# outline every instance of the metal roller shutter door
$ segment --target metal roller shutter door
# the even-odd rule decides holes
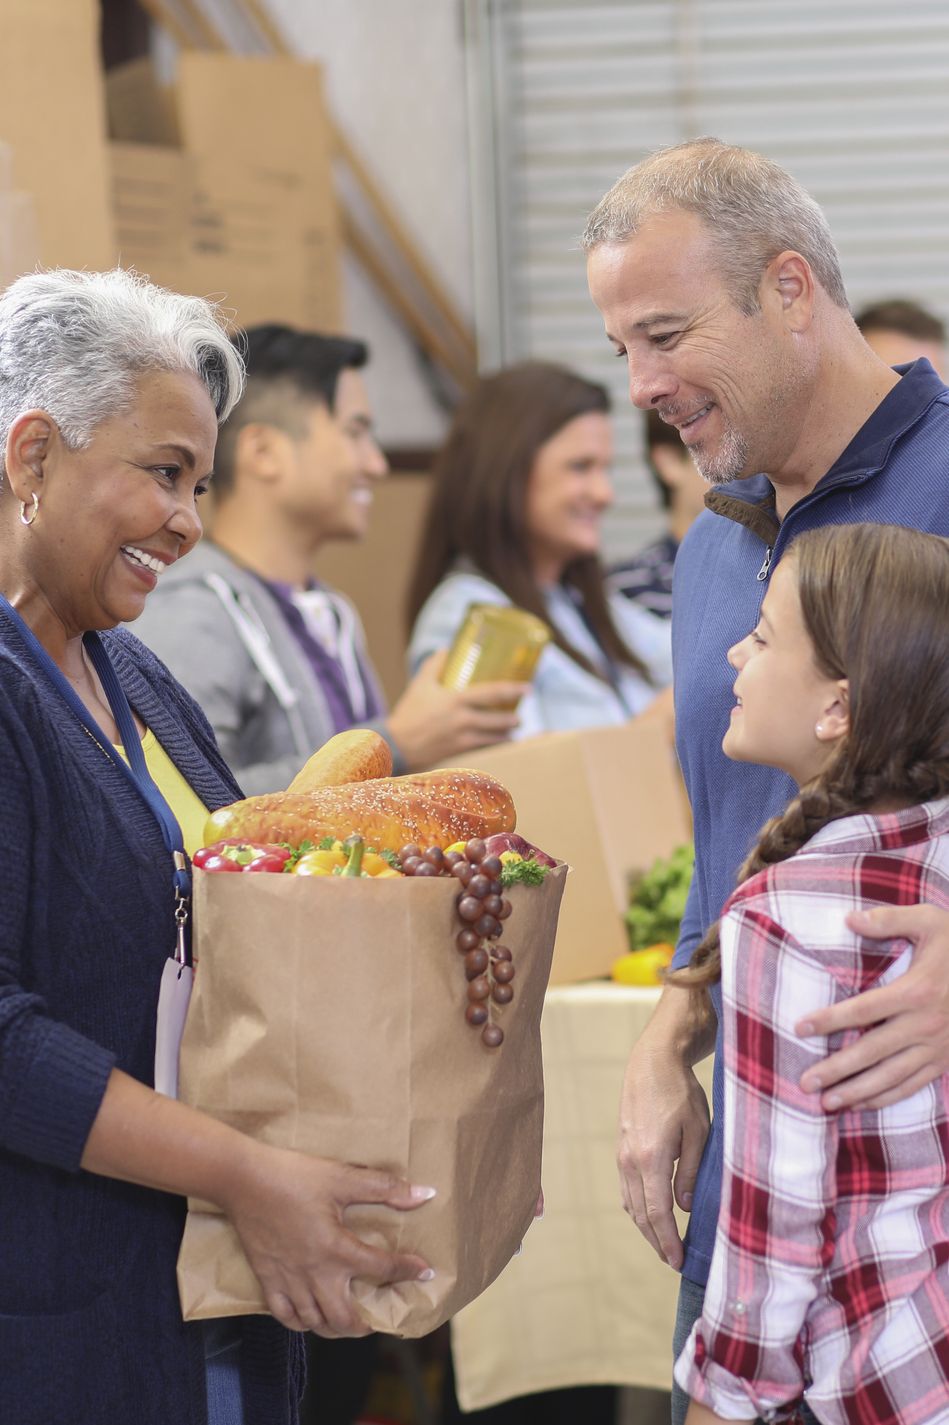
[[[589,302],[577,239],[587,212],[621,171],[653,148],[706,132],[764,151],[794,173],[824,206],[839,248],[853,306],[881,296],[910,295],[949,318],[949,9],[944,0],[905,0],[899,8],[883,0],[659,0],[582,4],[572,0],[467,0],[479,331],[486,366],[531,355],[562,361],[611,386],[617,413],[617,504],[607,536],[611,553],[630,551],[658,527],[654,496],[641,457],[639,416],[628,408],[623,365],[611,358],[597,314]]]

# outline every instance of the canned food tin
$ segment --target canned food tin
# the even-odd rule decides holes
[[[490,604],[472,604],[449,650],[441,680],[444,686],[459,689],[476,682],[495,681],[530,682],[539,658],[550,637],[548,626],[535,615],[515,607]],[[504,705],[511,710],[517,706],[515,702]]]

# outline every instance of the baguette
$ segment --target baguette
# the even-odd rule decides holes
[[[337,734],[324,743],[308,760],[286,790],[291,793],[308,792],[317,788],[390,777],[392,771],[392,759],[390,747],[383,737],[372,729],[354,728]]]
[[[482,773],[453,769],[430,774],[356,782],[295,793],[290,791],[248,798],[212,813],[205,830],[206,843],[233,836],[252,842],[299,844],[306,840],[315,842],[327,837],[342,840],[355,833],[376,848],[397,851],[407,843],[445,848],[453,842],[515,829],[516,817],[512,797],[500,783]]]

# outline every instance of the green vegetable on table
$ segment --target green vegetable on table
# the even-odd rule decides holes
[[[668,858],[657,858],[650,869],[632,883],[629,908],[626,913],[625,922],[631,950],[643,949],[659,943],[675,944],[684,912],[694,864],[694,850],[690,843],[676,848]]]

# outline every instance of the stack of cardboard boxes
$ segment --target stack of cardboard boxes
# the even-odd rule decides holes
[[[175,92],[160,90],[146,61],[110,73],[108,82],[112,203],[119,259],[166,285],[222,299],[241,326],[271,320],[332,330],[340,328],[339,222],[332,181],[330,142],[319,67],[291,59],[195,53],[182,55]]]
[[[36,264],[99,268],[121,262],[176,290],[218,297],[240,326],[270,319],[337,330],[341,324],[339,216],[333,188],[329,132],[318,65],[292,59],[200,53],[182,55],[175,90],[159,87],[146,60],[103,75],[99,50],[99,0],[4,0],[4,31],[0,62],[0,140],[12,152],[12,172],[0,175],[0,282]],[[9,199],[10,190],[31,196],[36,223],[31,234],[27,198]]]
[[[30,194],[35,215],[34,250],[18,252],[18,270],[4,274],[7,280],[37,263],[101,269],[115,258],[110,206],[105,104],[98,35],[99,0],[4,0],[0,68],[0,141],[12,150],[12,186],[17,192]]]

